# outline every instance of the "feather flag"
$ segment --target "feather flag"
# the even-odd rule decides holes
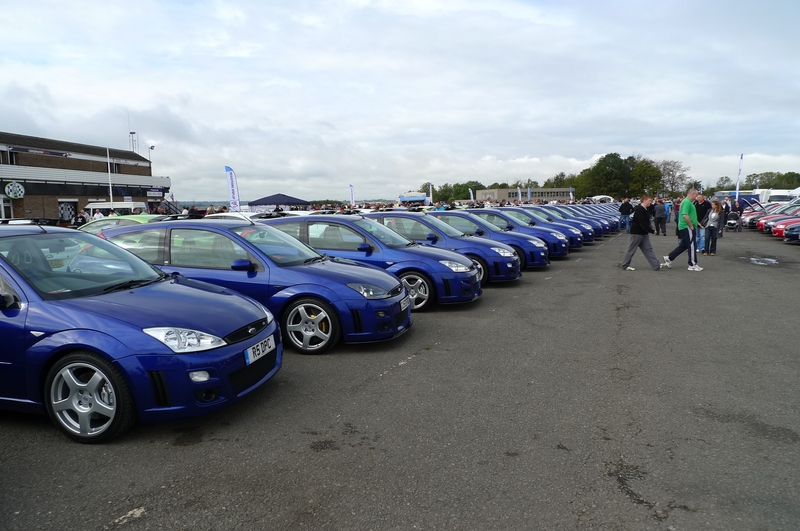
[[[739,199],[740,180],[742,168],[743,166],[743,152],[740,157],[740,160],[738,174],[736,184],[736,196],[735,200],[738,201]]]
[[[351,208],[355,208],[355,200],[354,187],[351,183],[349,186],[350,196],[350,204]]]
[[[236,175],[233,169],[225,165],[226,176],[227,174],[229,196],[230,210],[234,212],[240,211],[239,193]]]

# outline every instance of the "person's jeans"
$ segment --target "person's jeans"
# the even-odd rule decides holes
[[[696,239],[696,248],[698,252],[703,252],[705,249],[705,232],[704,228],[697,227],[696,234],[697,234]]]
[[[655,227],[656,235],[660,234],[666,235],[666,217],[655,217]]]
[[[623,226],[628,234],[630,231],[630,214],[620,215],[620,228],[621,230]]]
[[[713,226],[707,226],[705,229],[705,240],[708,245],[708,253],[716,254],[716,250],[718,235],[718,228]]]

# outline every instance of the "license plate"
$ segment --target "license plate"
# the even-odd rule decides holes
[[[62,260],[49,260],[49,265],[50,263],[51,268],[60,268],[64,266],[64,261]]]
[[[410,301],[409,297],[407,296],[400,301],[400,304],[401,310],[405,310],[408,308]]]
[[[245,358],[247,366],[251,364],[268,353],[275,349],[275,344],[273,336],[271,335],[258,343],[249,348],[244,351]]]

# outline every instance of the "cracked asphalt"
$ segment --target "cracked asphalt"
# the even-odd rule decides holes
[[[341,346],[329,355],[313,357],[287,351],[283,368],[273,380],[245,400],[219,414],[172,423],[141,424],[123,438],[103,446],[81,446],[60,435],[46,418],[0,412],[0,529],[5,531],[47,529],[119,530],[446,530],[800,530],[800,350],[797,346],[800,250],[760,234],[746,232],[723,237],[716,257],[699,257],[703,272],[688,272],[684,253],[671,270],[651,271],[640,253],[634,256],[632,273],[618,267],[629,238],[625,234],[602,240],[514,283],[488,287],[478,302],[416,314],[411,332],[393,342],[360,346]],[[658,257],[678,245],[675,237],[652,237]]]

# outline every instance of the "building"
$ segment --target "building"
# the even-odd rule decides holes
[[[562,201],[566,202],[570,201],[570,188],[542,188],[520,189],[518,195],[518,191],[515,187],[514,189],[495,189],[477,190],[475,200],[484,201],[490,199],[497,201],[505,200],[512,201],[521,197],[521,201],[527,201],[530,193],[530,200],[545,203],[553,201]]]
[[[169,193],[171,184],[170,177],[153,177],[151,162],[136,152],[37,137],[0,132],[0,219],[19,218],[38,218],[69,225],[78,211],[90,203],[111,201],[118,202],[127,201],[144,202],[153,212]]]

